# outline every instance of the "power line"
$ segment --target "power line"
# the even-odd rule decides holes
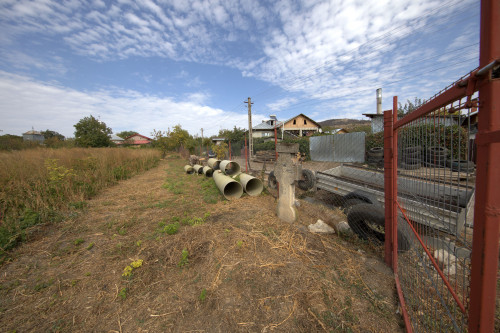
[[[437,20],[431,24],[422,25],[416,29],[411,28],[412,22],[419,22],[428,17],[435,12],[447,6],[454,1],[449,1],[434,9],[429,13],[420,16],[412,20],[390,30],[386,33],[378,37],[371,39],[355,48],[336,55],[335,58],[327,61],[323,64],[304,71],[296,75],[288,80],[288,84],[292,85],[298,82],[299,83],[304,82],[314,76],[316,71],[320,69],[326,69],[328,66],[337,61],[338,58],[349,55],[367,46],[378,42],[390,40],[389,37],[394,36],[393,39],[402,39],[421,29],[419,28],[433,26],[442,23]],[[279,89],[276,87],[274,88],[269,88],[253,94],[254,98],[272,90]],[[412,29],[407,34],[396,36],[395,33],[403,29]],[[457,12],[462,13],[464,9],[468,8],[465,3],[464,7],[454,11],[454,16],[458,15]],[[456,22],[453,24],[463,24],[463,22]],[[377,48],[371,52],[378,50]],[[314,74],[307,76],[310,73]]]

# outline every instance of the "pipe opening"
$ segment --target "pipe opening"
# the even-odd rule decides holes
[[[209,167],[204,167],[203,169],[203,173],[204,173],[206,177],[212,177],[213,175],[213,169]]]
[[[262,182],[258,179],[257,178],[253,178],[247,182],[245,188],[245,192],[251,196],[258,196],[263,190],[263,186]]]
[[[193,168],[194,167],[189,166],[191,165],[187,165],[184,167],[184,171],[188,174],[193,174],[195,172]]]
[[[224,173],[229,176],[232,176],[237,174],[240,173],[240,165],[235,162],[231,162],[225,165]]]
[[[228,200],[236,198],[240,198],[243,193],[242,185],[238,183],[233,181],[226,184],[224,188],[223,194]]]

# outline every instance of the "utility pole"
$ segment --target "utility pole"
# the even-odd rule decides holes
[[[248,97],[248,101],[245,101],[243,102],[248,104],[248,113],[249,131],[249,158],[251,158],[253,154],[253,143],[252,130],[251,111],[251,105],[253,104],[250,97]]]

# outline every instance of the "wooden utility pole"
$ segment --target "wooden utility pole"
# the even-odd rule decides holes
[[[245,101],[243,102],[248,104],[248,113],[249,131],[249,158],[252,158],[253,154],[253,141],[252,130],[251,111],[251,105],[253,104],[250,97],[248,97],[248,101]]]

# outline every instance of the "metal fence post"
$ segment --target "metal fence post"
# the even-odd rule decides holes
[[[398,209],[397,205],[398,195],[398,185],[397,173],[398,163],[397,165],[398,157],[398,130],[393,127],[398,122],[398,100],[397,96],[393,96],[393,102],[392,117],[393,115],[392,127],[393,131],[392,136],[392,154],[391,158],[392,166],[392,179],[393,177],[392,185],[393,199],[391,207],[392,211],[392,224],[391,228],[392,238],[392,245],[393,253],[392,258],[393,260],[392,267],[395,272],[397,272],[398,266],[398,235],[397,231],[398,225]]]
[[[394,201],[393,184],[394,180],[393,165],[392,161],[393,157],[393,123],[392,112],[390,111],[384,111],[384,178],[385,200],[385,262],[388,266],[393,267],[392,250],[393,252],[392,239],[393,211]]]
[[[491,69],[486,77],[481,83],[479,89],[480,108],[478,133],[476,138],[477,148],[477,171],[473,242],[471,268],[471,279],[469,321],[469,332],[493,332],[495,324],[495,306],[500,226],[500,185],[500,131],[500,77],[493,77]],[[500,59],[500,41],[497,34],[500,29],[500,0],[482,0],[481,5],[480,53],[480,67],[483,68],[493,61]],[[497,74],[499,69],[497,64]]]

